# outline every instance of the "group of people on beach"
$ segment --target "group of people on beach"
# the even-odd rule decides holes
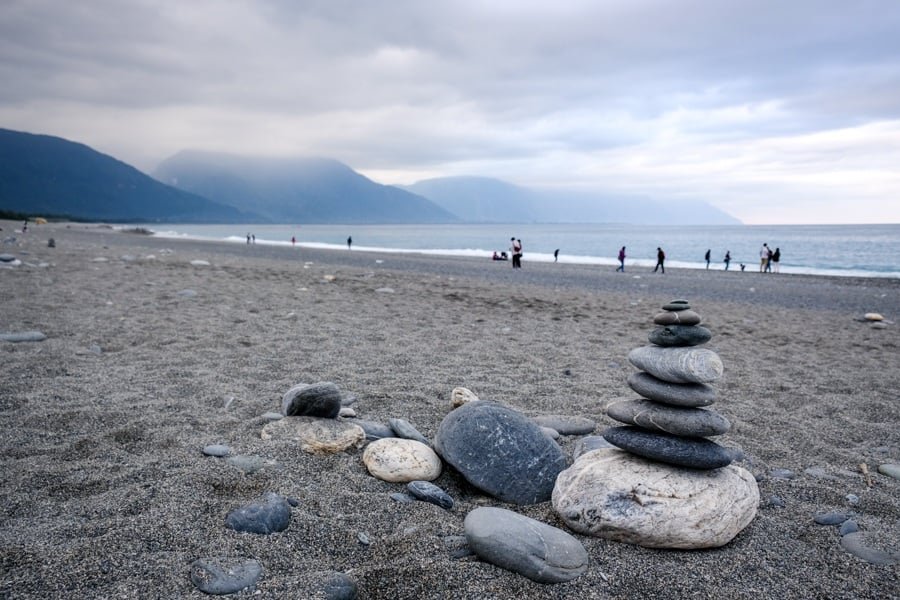
[[[779,268],[781,256],[780,248],[777,248],[773,251],[765,242],[760,251],[760,272],[780,272]],[[653,270],[654,273],[659,272],[665,275],[665,262],[666,256],[665,252],[661,247],[657,247],[657,262]],[[616,268],[616,272],[625,272],[626,246],[622,246],[619,251],[617,258],[620,265]],[[730,250],[726,250],[723,261],[725,266],[725,271],[729,270],[730,265],[732,258]],[[704,259],[706,263],[706,269],[709,269],[712,255],[712,250],[708,248],[704,255]],[[746,264],[740,263],[741,271],[745,270]]]
[[[774,251],[764,242],[760,250],[760,272],[780,272],[780,267],[781,253],[780,248],[776,247]]]

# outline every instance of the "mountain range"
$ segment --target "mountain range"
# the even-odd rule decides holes
[[[739,220],[703,201],[666,202],[642,197],[528,188],[486,177],[449,177],[427,180],[403,187],[383,185],[366,178],[341,162],[326,158],[261,158],[184,150],[162,162],[151,177],[122,162],[82,144],[55,137],[0,129],[0,211],[114,222],[323,223],[592,223],[675,224],[738,224]]]

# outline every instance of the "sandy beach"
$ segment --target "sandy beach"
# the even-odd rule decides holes
[[[357,582],[360,598],[900,598],[900,565],[871,565],[842,549],[837,527],[817,525],[812,517],[830,511],[852,511],[868,546],[900,556],[900,480],[881,474],[878,465],[900,462],[900,280],[844,278],[670,269],[663,276],[642,268],[623,274],[611,268],[524,262],[521,271],[493,261],[164,239],[87,224],[41,224],[15,234],[21,224],[0,220],[0,238],[17,237],[0,248],[23,263],[0,268],[0,332],[42,331],[46,341],[0,344],[0,598],[204,598],[188,577],[191,564],[202,557],[253,558],[264,566],[257,585],[233,597],[312,598],[330,572],[346,572]],[[500,506],[565,529],[549,502],[523,507],[505,504],[478,491],[448,467],[435,482],[456,501],[451,511],[423,502],[400,504],[389,497],[406,485],[381,481],[368,474],[359,450],[315,457],[286,442],[260,439],[264,413],[279,410],[281,395],[296,383],[331,381],[358,400],[351,407],[365,420],[405,419],[430,438],[450,409],[450,392],[459,385],[532,416],[569,415],[594,419],[597,434],[613,424],[602,408],[612,400],[635,397],[625,380],[636,369],[626,361],[629,350],[646,344],[653,317],[665,301],[687,297],[713,334],[710,344],[726,366],[715,407],[734,427],[717,441],[746,453],[741,465],[758,477],[761,503],[755,520],[725,547],[700,551],[654,550],[578,535],[592,561],[586,574],[568,583],[543,585],[458,552],[465,514],[478,506]],[[226,513],[270,491],[298,500],[288,530],[265,536],[234,532],[223,525]],[[270,460],[267,466],[251,474],[200,451],[214,443]],[[882,313],[888,325],[879,329],[861,319],[866,312]],[[570,458],[578,437],[565,436],[559,442]],[[772,477],[773,469],[790,469],[793,479]]]

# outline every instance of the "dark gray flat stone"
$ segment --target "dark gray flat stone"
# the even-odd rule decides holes
[[[407,488],[408,492],[417,499],[434,504],[446,510],[452,509],[453,505],[453,500],[445,491],[436,485],[426,481],[417,480],[408,483]]]
[[[644,372],[637,372],[628,377],[627,382],[634,391],[644,397],[654,401],[674,406],[689,407],[701,407],[713,404],[717,397],[715,387],[702,383],[675,383],[664,381]]]
[[[404,419],[398,418],[389,418],[388,423],[390,427],[396,435],[396,437],[418,441],[426,445],[431,446],[431,442],[423,435],[410,423]]]
[[[326,579],[323,586],[322,591],[325,600],[353,600],[357,598],[358,592],[357,584],[354,578],[344,573],[335,572]]]
[[[531,419],[540,426],[552,429],[562,435],[587,435],[593,433],[596,428],[596,422],[590,418],[578,416],[556,415],[540,415]]]
[[[859,531],[859,527],[857,523],[853,519],[848,519],[841,524],[839,530],[840,535],[843,536]]]
[[[190,569],[190,577],[193,584],[204,593],[215,595],[224,595],[237,592],[255,585],[262,573],[262,566],[256,560],[243,559],[205,558],[194,561]]]
[[[212,444],[214,445],[209,445],[203,448],[202,453],[208,456],[219,457],[227,457],[230,453],[230,449],[228,446],[220,444]]]
[[[15,343],[24,342],[37,342],[46,340],[47,336],[43,333],[39,331],[25,331],[23,332],[0,333],[0,341],[3,341]]]
[[[354,418],[348,418],[343,421],[357,425],[363,429],[366,435],[367,441],[374,441],[378,439],[397,437],[394,430],[389,426],[382,423]]]
[[[732,455],[727,449],[709,440],[698,438],[688,438],[647,431],[633,426],[609,428],[603,435],[610,442],[622,449],[636,455],[666,463],[684,467],[709,470],[725,466],[732,462]]]
[[[849,553],[871,564],[880,565],[893,565],[898,563],[898,557],[878,549],[873,548],[867,545],[862,532],[856,532],[850,533],[841,537],[841,546]]]
[[[850,513],[834,511],[835,512],[821,513],[814,516],[814,522],[821,525],[838,525],[848,520],[851,517]]]
[[[709,383],[717,380],[722,376],[724,369],[721,359],[714,351],[705,348],[691,347],[663,347],[651,345],[632,349],[628,355],[628,360],[637,368],[648,373],[661,380],[676,383]]]
[[[669,326],[659,327],[650,332],[648,336],[649,341],[653,344],[665,347],[677,347],[696,346],[707,342],[712,338],[712,334],[710,330],[702,326],[668,325]]]
[[[282,411],[285,416],[309,416],[327,418],[336,418],[340,412],[342,395],[339,389],[334,383],[326,382],[311,384],[299,384],[293,387],[285,393],[282,399]]]
[[[668,311],[657,314],[654,318],[654,323],[658,325],[698,325],[701,321],[701,316],[697,313],[689,309],[677,311]]]
[[[662,309],[666,311],[680,311],[687,310],[691,308],[690,304],[686,301],[672,301],[662,306]]]
[[[638,426],[648,430],[662,432],[680,436],[695,437],[704,437],[725,434],[732,426],[725,417],[713,411],[700,408],[676,407],[646,400],[639,400],[625,400],[613,402],[608,405],[606,411],[609,417],[623,423]]]
[[[291,516],[291,507],[287,500],[283,497],[273,493],[268,493],[262,501],[249,504],[229,512],[225,520],[226,526],[237,531],[260,534],[264,535],[282,531],[288,527]]]

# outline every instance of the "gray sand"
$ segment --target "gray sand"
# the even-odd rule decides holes
[[[663,276],[642,269],[623,275],[610,268],[528,263],[520,271],[489,261],[157,239],[87,225],[33,225],[17,244],[2,246],[26,264],[0,269],[0,332],[42,330],[45,342],[0,343],[0,554],[0,598],[202,598],[189,579],[189,566],[198,558],[217,556],[258,559],[265,571],[255,590],[236,597],[302,598],[332,571],[348,572],[359,582],[360,598],[887,598],[900,596],[900,566],[872,566],[842,550],[837,528],[813,523],[816,513],[851,509],[871,547],[897,553],[900,539],[900,482],[877,472],[879,463],[900,462],[900,355],[895,322],[880,330],[858,320],[865,312],[880,312],[891,322],[900,316],[900,280],[851,279],[671,269]],[[264,412],[278,410],[281,394],[298,382],[332,381],[356,396],[359,418],[383,422],[399,416],[430,438],[449,409],[450,391],[460,385],[531,415],[566,414],[594,418],[600,431],[613,423],[602,414],[605,402],[634,396],[626,384],[628,351],[645,343],[658,307],[675,296],[688,298],[714,335],[710,344],[726,365],[715,408],[734,424],[721,441],[747,453],[743,466],[760,476],[777,467],[796,472],[794,480],[761,479],[761,508],[754,522],[726,547],[696,552],[652,550],[580,536],[593,562],[586,575],[570,583],[544,586],[474,559],[451,557],[466,514],[477,506],[502,506],[563,528],[548,502],[524,508],[505,505],[476,491],[448,468],[436,482],[456,500],[450,512],[424,502],[401,504],[388,497],[406,487],[371,478],[356,451],[325,457],[309,456],[290,444],[260,440]],[[299,500],[287,531],[267,536],[237,533],[224,527],[225,513],[272,491]],[[235,453],[263,456],[279,464],[248,475],[200,450],[212,443],[227,443]],[[810,467],[823,469],[826,478],[803,473]],[[773,494],[785,501],[784,509],[769,505]],[[570,456],[576,437],[561,439]],[[4,238],[18,223],[1,222]],[[859,471],[867,464],[872,486]]]

